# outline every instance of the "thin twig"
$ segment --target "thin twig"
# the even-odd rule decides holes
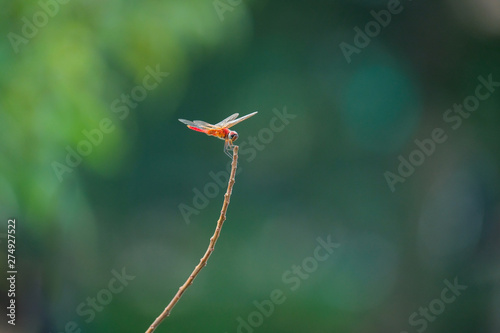
[[[200,263],[195,268],[187,280],[179,289],[174,297],[163,311],[148,329],[145,333],[152,333],[160,324],[165,318],[169,316],[171,311],[183,294],[192,283],[203,267],[206,266],[208,260],[213,251],[220,234],[222,226],[226,218],[226,212],[229,204],[233,186],[235,182],[235,175],[237,166],[238,152],[238,146],[233,146],[233,152],[232,167],[229,179],[227,190],[224,196],[224,200],[220,216],[214,233],[210,240],[208,248],[204,255],[200,260]]]

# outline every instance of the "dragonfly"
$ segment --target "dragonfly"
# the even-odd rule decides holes
[[[251,117],[258,113],[257,111],[236,119],[240,113],[235,113],[214,125],[208,123],[203,121],[197,120],[191,121],[183,119],[179,119],[179,121],[187,125],[188,128],[192,130],[204,133],[210,136],[214,136],[225,141],[224,150],[225,154],[232,158],[232,154],[230,153],[234,147],[234,141],[238,139],[238,133],[235,131],[228,130],[233,126]]]

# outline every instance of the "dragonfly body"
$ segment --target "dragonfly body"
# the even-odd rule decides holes
[[[230,131],[228,128],[214,129],[202,129],[192,126],[188,125],[187,127],[193,130],[204,133],[210,136],[214,136],[224,140],[228,139],[230,132],[238,134],[234,131]]]
[[[240,114],[236,113],[228,117],[222,121],[214,125],[198,120],[190,121],[182,119],[179,119],[179,121],[187,125],[187,127],[195,131],[201,132],[206,134],[210,136],[214,136],[219,138],[225,141],[224,152],[230,157],[232,156],[229,152],[234,146],[233,142],[238,138],[237,132],[229,130],[229,128],[250,117],[256,114],[258,112],[254,112],[247,115],[236,119]]]

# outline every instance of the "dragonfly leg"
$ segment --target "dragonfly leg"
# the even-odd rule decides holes
[[[224,149],[224,153],[230,158],[232,158],[231,148],[228,147],[230,146],[225,145]]]
[[[226,141],[224,147],[224,151],[227,156],[232,159],[233,144],[229,141]]]

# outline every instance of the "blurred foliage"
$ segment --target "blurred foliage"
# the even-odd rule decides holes
[[[431,1],[400,2],[401,10],[347,61],[340,43],[355,45],[356,26],[362,30],[393,1],[187,1],[0,1],[0,74],[0,219],[17,218],[18,322],[15,328],[2,321],[0,328],[6,332],[63,332],[73,321],[82,332],[145,331],[188,276],[206,248],[220,210],[224,186],[217,185],[217,195],[200,202],[198,196],[228,165],[222,142],[188,130],[176,119],[201,119],[214,124],[234,112],[259,114],[234,128],[240,133],[240,164],[226,224],[209,264],[157,332],[232,332],[269,297],[274,289],[283,290],[285,299],[251,331],[262,332],[496,332],[500,331],[499,237],[500,89],[492,94],[454,130],[443,118],[446,111],[475,93],[481,77],[500,81],[500,5],[495,0]],[[448,137],[392,191],[385,177],[386,172],[398,173],[399,157],[406,159],[419,148],[414,141],[430,139],[435,128],[441,128]],[[410,323],[411,314],[430,304],[455,277],[468,288],[426,327]],[[318,236],[325,240],[328,235],[341,246],[292,290],[283,275],[314,255]],[[123,269],[134,278],[90,319],[76,309],[93,297],[102,300],[112,278]],[[0,284],[2,305],[8,304],[6,279]],[[185,217],[179,207],[187,204],[196,212]],[[5,240],[0,239],[2,257],[6,257]],[[74,157],[85,146],[87,156]],[[84,146],[91,136],[97,143]]]

